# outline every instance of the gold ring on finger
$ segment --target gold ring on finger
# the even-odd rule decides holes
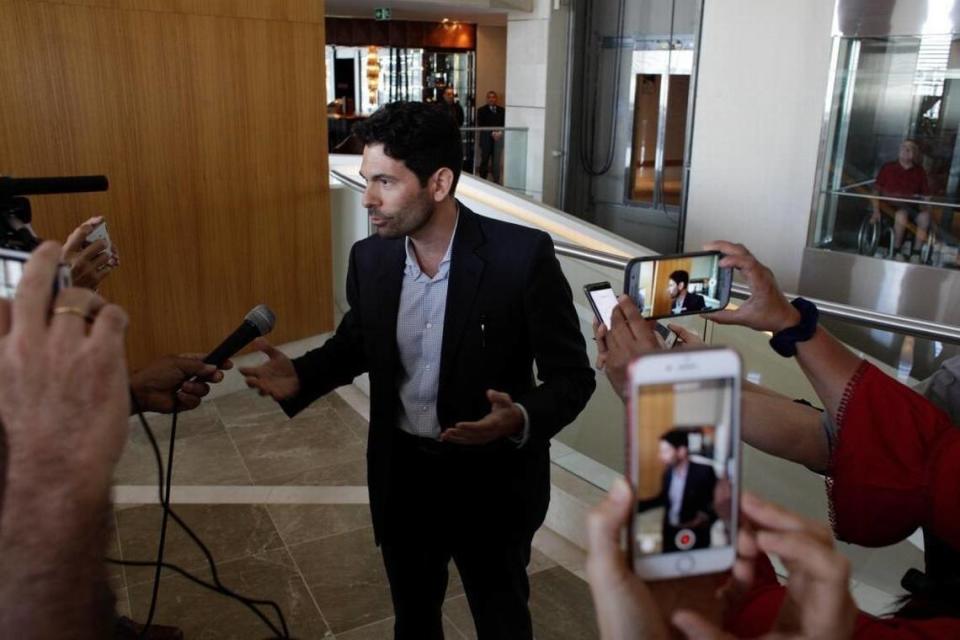
[[[75,315],[84,319],[87,323],[91,323],[94,321],[94,317],[84,309],[76,306],[58,306],[53,309],[52,315],[62,315],[64,314]]]

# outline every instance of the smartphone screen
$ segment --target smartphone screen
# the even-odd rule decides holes
[[[14,300],[17,287],[21,279],[25,264],[29,258],[30,253],[4,249],[0,249],[0,298]],[[69,267],[61,263],[57,271],[53,285],[54,297],[58,291],[71,286],[72,282]]]
[[[9,299],[13,299],[18,284],[22,276],[24,262],[12,255],[15,252],[10,252],[6,255],[0,252],[0,298]]]
[[[616,294],[609,282],[589,284],[585,286],[585,292],[598,319],[608,330],[611,325],[613,311],[617,304],[617,299]]]
[[[705,313],[725,308],[729,300],[732,281],[732,270],[719,268],[720,252],[701,252],[688,254],[633,259],[628,263],[625,274],[625,291],[636,303],[645,318],[658,318]]]
[[[684,351],[642,358],[635,367],[644,364],[647,382],[639,382],[632,371],[633,383],[628,424],[629,476],[637,497],[637,505],[630,528],[630,543],[635,569],[646,577],[653,578],[721,571],[731,566],[734,555],[738,486],[738,447],[739,359],[733,354],[737,366],[727,368],[709,362],[697,364],[697,360],[731,352],[727,350]]]

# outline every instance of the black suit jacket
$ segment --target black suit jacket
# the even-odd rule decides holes
[[[485,392],[491,388],[506,392],[526,409],[530,422],[530,440],[521,448],[505,440],[468,451],[498,469],[500,484],[511,487],[502,498],[503,518],[512,513],[510,527],[531,533],[543,522],[549,498],[549,440],[581,412],[595,388],[594,372],[589,363],[570,289],[555,256],[551,239],[545,232],[479,216],[461,204],[452,250],[441,352],[437,412],[441,428],[482,418],[491,411]],[[280,404],[290,417],[333,388],[350,383],[359,374],[370,372],[371,414],[368,444],[368,478],[374,529],[379,541],[387,534],[392,471],[401,405],[397,384],[401,367],[396,339],[396,326],[406,253],[403,239],[385,239],[374,235],[356,243],[351,250],[346,289],[349,308],[334,335],[322,346],[293,361],[302,387],[298,396]],[[534,361],[541,384],[536,384],[533,373]]]
[[[490,105],[485,105],[477,109],[477,127],[503,127],[505,122],[505,109],[498,105],[495,112],[491,109]],[[480,136],[480,144],[482,148],[492,148],[493,144],[492,132],[488,131],[483,131]]]
[[[705,301],[702,295],[688,292],[683,299],[682,311],[686,312],[695,311],[699,311],[705,309]]]
[[[698,512],[703,512],[708,516],[710,525],[717,519],[714,507],[714,491],[716,484],[716,476],[712,466],[690,462],[688,468],[679,516],[680,523],[688,522],[694,518]],[[672,482],[672,469],[668,467],[664,473],[662,481],[661,491],[656,497],[638,501],[637,511],[641,512],[662,506],[668,511],[664,516],[664,525],[669,523],[669,493]]]

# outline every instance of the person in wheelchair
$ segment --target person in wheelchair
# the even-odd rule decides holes
[[[927,175],[922,165],[922,152],[916,141],[907,138],[900,145],[897,160],[884,164],[878,172],[875,182],[875,190],[880,197],[872,200],[873,211],[870,220],[871,224],[882,221],[882,208],[893,212],[894,224],[894,251],[900,253],[908,223],[915,225],[915,248],[926,242],[930,225],[930,213],[927,207],[920,208],[915,204],[900,202],[886,202],[881,206],[881,198],[906,198],[915,199],[919,197],[926,199],[930,194]]]

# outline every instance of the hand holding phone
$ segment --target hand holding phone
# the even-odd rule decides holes
[[[756,330],[776,332],[796,325],[800,320],[800,315],[783,294],[772,271],[760,262],[744,246],[723,241],[715,241],[704,245],[723,252],[722,262],[727,269],[739,269],[746,279],[752,294],[738,309],[724,312],[714,317],[716,322],[726,324],[736,324],[752,328]]]
[[[638,498],[637,512],[629,524],[629,549],[634,570],[647,580],[716,572],[728,569],[734,561],[738,521],[739,467],[739,418],[741,366],[739,356],[730,349],[706,349],[653,352],[635,361],[629,370],[627,435],[628,479]]]
[[[106,247],[103,252],[112,253],[112,244],[107,230],[106,221],[102,219],[85,238],[86,245],[90,245],[99,240],[104,240]]]
[[[611,328],[613,311],[618,303],[617,296],[609,282],[599,282],[585,285],[584,291],[591,306],[599,322],[608,330]]]

